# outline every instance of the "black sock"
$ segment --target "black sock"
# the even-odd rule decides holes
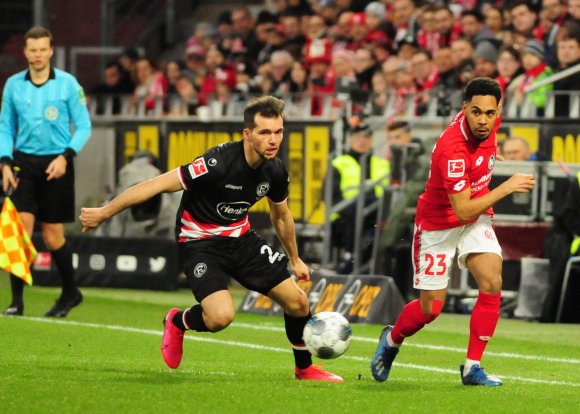
[[[312,358],[310,352],[305,347],[303,335],[304,326],[311,317],[311,312],[305,317],[293,317],[285,313],[284,312],[284,317],[286,333],[288,339],[292,345],[295,363],[298,368],[303,369],[312,365]]]
[[[196,304],[186,311],[177,312],[174,316],[172,320],[173,323],[177,328],[185,331],[190,329],[195,331],[202,332],[208,332],[209,330],[205,324],[202,314],[203,310],[200,304]],[[183,321],[183,313],[186,312],[185,316],[185,320],[186,326]]]
[[[62,288],[63,294],[74,293],[77,289],[74,277],[74,270],[72,262],[72,253],[65,241],[65,243],[63,246],[57,250],[51,251],[51,253],[57,268],[60,273],[62,281]]]
[[[12,297],[12,301],[11,305],[18,306],[23,305],[23,294],[24,286],[25,282],[20,278],[11,274],[10,277],[10,281]]]

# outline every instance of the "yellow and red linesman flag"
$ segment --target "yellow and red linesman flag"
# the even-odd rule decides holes
[[[15,207],[10,199],[6,196],[0,215],[0,267],[25,281],[28,285],[32,285],[32,277],[30,267],[36,256],[37,252],[29,236],[26,232]]]

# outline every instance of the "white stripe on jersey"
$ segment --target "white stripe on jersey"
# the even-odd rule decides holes
[[[233,224],[235,225],[229,226],[206,225],[186,219],[182,216],[181,220],[182,225],[179,237],[181,239],[200,239],[215,236],[239,237],[245,233],[250,227],[247,215],[244,220]]]

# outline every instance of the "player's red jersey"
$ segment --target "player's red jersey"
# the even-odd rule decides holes
[[[468,222],[460,221],[454,213],[448,195],[460,193],[470,186],[472,199],[477,198],[489,193],[489,185],[495,162],[497,142],[496,133],[501,121],[499,117],[489,137],[484,141],[480,141],[473,137],[467,123],[464,113],[460,111],[439,138],[432,152],[430,172],[425,191],[419,198],[417,207],[416,224],[420,230],[438,230],[447,229],[475,222],[477,217]],[[491,207],[484,213],[494,215]]]

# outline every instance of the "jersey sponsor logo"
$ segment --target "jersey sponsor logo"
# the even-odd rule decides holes
[[[465,163],[463,159],[458,159],[460,160],[448,160],[448,177],[451,178],[457,178],[462,177],[465,173]]]
[[[495,162],[495,156],[496,155],[492,154],[488,161],[488,170],[492,170],[494,168]]]
[[[188,169],[192,178],[194,179],[198,177],[207,173],[208,173],[208,170],[204,158],[199,158],[195,160],[189,165]]]
[[[245,216],[251,206],[249,202],[222,202],[217,205],[217,212],[223,219],[234,221],[239,220]]]
[[[480,166],[482,163],[484,158],[483,156],[479,156],[476,161],[475,164],[476,166]]]
[[[208,160],[208,165],[211,167],[213,167],[217,165],[217,160],[214,158],[212,158]]]
[[[269,190],[269,183],[267,182],[263,182],[258,185],[256,190],[256,194],[261,197],[265,196]]]
[[[459,192],[464,188],[466,183],[465,180],[462,180],[458,182],[453,186],[453,190],[457,192]]]
[[[484,236],[488,239],[494,241],[496,240],[496,238],[494,232],[488,229],[487,228],[484,232]]]
[[[242,190],[243,188],[244,187],[240,185],[226,184],[225,187],[226,188],[233,190]]]
[[[196,265],[193,272],[193,273],[196,278],[200,278],[205,274],[207,270],[207,266],[205,263],[201,262],[197,264]]]
[[[46,108],[44,114],[46,119],[50,121],[53,121],[57,119],[59,115],[59,113],[58,108],[57,108],[54,106],[50,106]]]

